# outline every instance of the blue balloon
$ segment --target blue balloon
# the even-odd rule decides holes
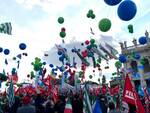
[[[64,57],[60,56],[62,57],[59,57],[59,61],[63,62],[64,61]]]
[[[66,57],[65,54],[61,54],[63,55],[61,57],[65,58]]]
[[[63,66],[58,69],[62,72],[65,70]]]
[[[117,11],[118,15],[121,20],[128,21],[134,18],[135,14],[136,16],[137,9],[136,5],[133,1],[129,0],[126,0],[122,2],[119,6]]]
[[[4,52],[5,55],[8,55],[10,53],[9,49],[5,49]]]
[[[48,65],[52,68],[55,66],[52,64]]]
[[[0,49],[0,53],[3,52],[3,48],[1,46]]]
[[[142,56],[138,53],[135,53],[135,57],[134,55],[135,59],[139,60],[141,57]]]
[[[64,73],[65,77],[67,77],[68,73],[66,70]]]
[[[26,44],[25,43],[21,43],[20,42],[19,47],[21,50],[25,50],[26,48]]]
[[[43,65],[46,65],[46,62],[43,62]]]
[[[67,50],[68,49],[64,48],[65,52],[67,52]]]
[[[126,56],[121,54],[119,57],[119,61],[122,63],[125,63],[127,60]]]
[[[53,72],[56,70],[53,68],[52,71]]]
[[[75,50],[74,49],[71,50],[74,54]]]
[[[113,6],[118,4],[123,0],[104,0],[105,3],[111,6]]]
[[[139,43],[143,45],[147,43],[147,37],[144,36],[139,38]]]
[[[57,55],[58,53],[58,55],[62,55],[62,51],[58,51]]]

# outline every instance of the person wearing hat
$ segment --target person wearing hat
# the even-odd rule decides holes
[[[29,96],[25,96],[22,101],[23,105],[17,109],[17,113],[36,113],[36,111],[35,107],[30,104],[31,98]]]

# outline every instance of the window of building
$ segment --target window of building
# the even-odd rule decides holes
[[[150,65],[148,59],[144,58],[144,73],[146,73],[150,72]]]
[[[131,61],[130,65],[133,71],[133,72],[137,73],[138,72],[138,68],[137,63],[136,61]]]

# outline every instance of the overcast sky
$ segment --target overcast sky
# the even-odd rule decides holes
[[[109,6],[105,4],[103,0],[1,0],[0,9],[0,23],[7,22],[12,22],[12,34],[11,36],[4,34],[0,33],[0,46],[4,48],[8,48],[10,50],[10,54],[7,56],[1,53],[0,56],[0,70],[6,69],[9,73],[12,67],[16,67],[16,63],[13,61],[11,61],[12,57],[20,53],[24,52],[28,52],[28,57],[24,57],[22,58],[18,72],[19,77],[20,77],[22,81],[25,77],[32,69],[31,63],[36,56],[43,58],[45,51],[51,51],[49,55],[54,52],[56,52],[55,44],[61,44],[62,42],[61,37],[60,39],[59,34],[61,27],[65,27],[67,35],[65,38],[65,43],[69,45],[78,44],[82,42],[91,38],[95,38],[96,40],[107,41],[114,45],[119,50],[119,41],[128,41],[128,45],[132,44],[131,42],[133,38],[139,39],[138,38],[144,35],[145,31],[146,30],[150,31],[150,27],[149,23],[150,17],[150,7],[149,9],[150,4],[149,0],[133,0],[137,6],[137,12],[136,16],[132,20],[127,22],[120,20],[117,14],[117,9],[118,5],[116,6]],[[109,32],[104,33],[98,29],[98,23],[101,19],[106,17],[110,19],[112,23],[112,26]],[[96,17],[95,19],[90,19],[86,17],[86,15],[89,9],[93,10]],[[134,33],[129,35],[127,28],[128,24],[133,24],[134,28]],[[21,51],[18,46],[21,42],[26,43],[27,47],[26,51]],[[58,24],[57,20],[60,16],[64,17],[65,21],[63,25]],[[104,74],[111,76],[111,73],[115,71],[115,68],[111,68],[108,74],[108,70],[104,70]],[[100,37],[100,35],[111,36],[113,37],[106,40]],[[53,54],[51,60],[58,62],[58,57]],[[9,59],[9,64],[5,66],[4,60],[5,58]],[[90,34],[90,27],[94,30],[95,36]],[[114,66],[113,61],[108,64],[112,67]],[[51,63],[48,59],[49,63]]]

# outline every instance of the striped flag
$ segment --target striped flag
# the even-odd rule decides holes
[[[70,100],[71,99],[68,99],[65,107],[64,113],[72,113],[72,106]]]
[[[10,85],[8,89],[7,96],[9,104],[9,108],[10,107],[15,103],[15,99],[14,94],[13,83],[11,79],[10,84]]]
[[[92,108],[89,97],[86,87],[85,85],[84,90],[84,96],[83,101],[84,109],[83,107],[84,113],[93,113]]]
[[[12,27],[10,22],[8,22],[0,24],[0,33],[2,33],[10,35],[12,34]]]

